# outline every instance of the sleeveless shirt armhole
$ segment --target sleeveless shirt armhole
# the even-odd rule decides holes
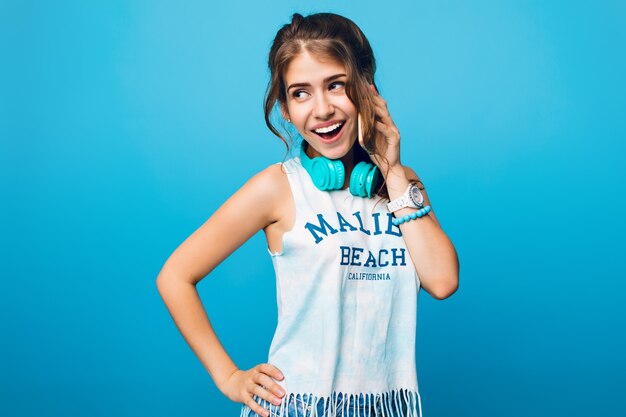
[[[295,222],[297,218],[297,210],[295,197],[293,191],[293,186],[292,181],[289,175],[292,171],[287,170],[283,171],[287,176],[289,184],[293,202],[294,202],[294,223],[293,228],[289,230],[284,232],[281,238],[281,252],[272,252],[268,246],[266,248],[271,258],[282,256],[285,252],[285,246],[286,236],[291,233],[295,227]],[[274,164],[281,164],[284,166],[281,169],[287,165],[292,160],[288,160],[283,162],[277,162]]]
[[[418,274],[416,269],[414,268],[415,277],[417,286],[417,291],[418,293],[421,289],[421,279],[419,278],[419,274]]]

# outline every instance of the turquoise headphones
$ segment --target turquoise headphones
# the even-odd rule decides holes
[[[345,179],[345,169],[341,160],[332,160],[323,156],[311,158],[309,158],[302,145],[300,153],[300,158],[302,165],[309,174],[317,188],[323,191],[341,189]],[[376,165],[361,161],[353,169],[350,178],[350,184],[349,188],[352,195],[363,197],[372,197],[373,192],[379,178],[380,173]]]

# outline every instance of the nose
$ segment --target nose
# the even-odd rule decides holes
[[[320,94],[315,98],[314,115],[317,117],[323,119],[327,118],[334,113],[334,107],[326,95]]]

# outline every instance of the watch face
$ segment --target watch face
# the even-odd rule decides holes
[[[419,207],[422,207],[424,202],[424,198],[420,190],[417,186],[413,185],[410,189],[409,194],[409,196],[413,202],[413,203]]]

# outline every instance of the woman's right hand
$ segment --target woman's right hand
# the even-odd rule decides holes
[[[272,365],[267,363],[262,363],[246,371],[240,370],[235,371],[225,383],[223,387],[222,391],[230,400],[244,404],[261,416],[269,416],[269,411],[258,404],[253,397],[254,395],[278,406],[281,404],[281,399],[285,394],[283,388],[272,379],[281,380],[285,377],[279,369]]]

